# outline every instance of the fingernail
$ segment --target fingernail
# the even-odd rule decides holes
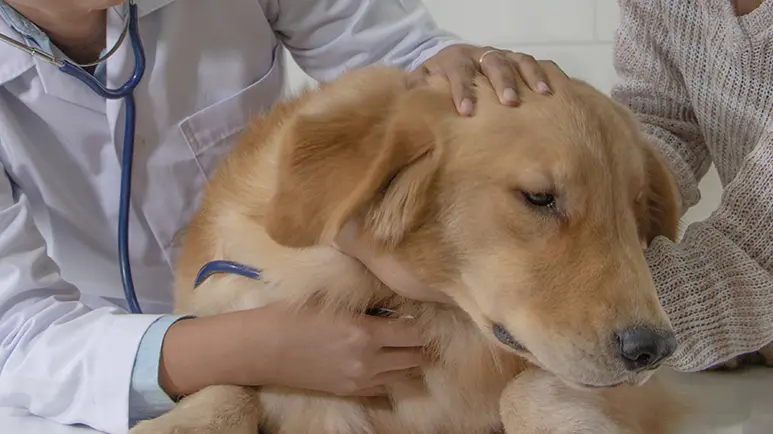
[[[506,102],[510,102],[513,103],[518,102],[518,98],[517,94],[514,89],[510,88],[508,88],[504,90],[503,94],[503,98]]]
[[[472,115],[473,109],[473,102],[469,99],[466,98],[462,100],[460,107],[461,114],[465,116],[469,116]]]
[[[537,89],[540,93],[547,94],[545,93],[550,93],[551,91],[548,85],[544,82],[539,82],[537,85]]]

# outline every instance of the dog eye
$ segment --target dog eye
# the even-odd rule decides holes
[[[523,192],[524,197],[531,205],[539,207],[553,207],[555,204],[555,198],[552,194],[546,193],[535,193]]]

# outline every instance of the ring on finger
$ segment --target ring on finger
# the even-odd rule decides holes
[[[497,49],[489,49],[482,53],[478,61],[481,66],[483,62],[485,57],[490,54],[494,53],[498,53],[501,51]]]

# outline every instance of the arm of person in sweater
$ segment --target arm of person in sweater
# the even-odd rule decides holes
[[[668,364],[680,371],[696,371],[705,369],[739,355],[756,351],[773,341],[773,134],[768,134],[745,159],[741,170],[724,191],[720,206],[708,219],[689,225],[680,244],[674,244],[663,238],[657,238],[645,253],[653,273],[653,278],[660,293],[660,299],[677,332],[680,347]]]
[[[686,371],[702,370],[741,354],[758,350],[773,339],[773,183],[773,137],[766,137],[747,158],[742,169],[726,189],[718,209],[707,220],[689,225],[681,243],[675,244],[664,238],[656,238],[646,253],[661,300],[677,332],[680,348],[668,363],[677,370]],[[621,19],[615,51],[615,64],[622,81],[613,91],[613,97],[636,113],[651,144],[666,157],[679,185],[684,210],[696,204],[700,198],[698,183],[708,170],[711,161],[689,102],[680,74],[670,55],[667,28],[663,25],[661,5],[644,0],[623,0],[621,4]]]
[[[699,183],[711,167],[711,158],[698,124],[681,75],[669,50],[670,44],[667,27],[662,23],[663,5],[645,0],[621,0],[621,18],[614,49],[614,65],[620,81],[612,90],[612,97],[632,110],[642,124],[643,132],[650,138],[649,142],[666,158],[676,178],[680,193],[683,213],[700,201]]]

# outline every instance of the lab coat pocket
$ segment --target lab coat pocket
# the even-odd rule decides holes
[[[204,175],[209,179],[220,160],[235,144],[240,134],[248,124],[251,118],[268,110],[281,95],[284,82],[281,64],[281,52],[278,46],[274,51],[270,69],[264,76],[233,95],[213,104],[183,120],[180,125],[181,132],[188,144]]]
[[[154,231],[164,247],[169,263],[173,266],[177,261],[181,239],[181,231],[196,211],[206,184],[222,158],[234,147],[241,133],[249,123],[251,118],[268,110],[281,95],[284,79],[281,61],[281,50],[278,46],[274,51],[270,67],[264,75],[237,92],[198,111],[181,121],[178,128],[184,141],[190,149],[191,155],[176,172],[175,178],[171,182],[178,182],[177,197],[170,197],[170,189],[157,189],[158,199],[156,209],[164,209],[164,215],[154,220]],[[180,219],[170,219],[168,215],[177,215]]]

